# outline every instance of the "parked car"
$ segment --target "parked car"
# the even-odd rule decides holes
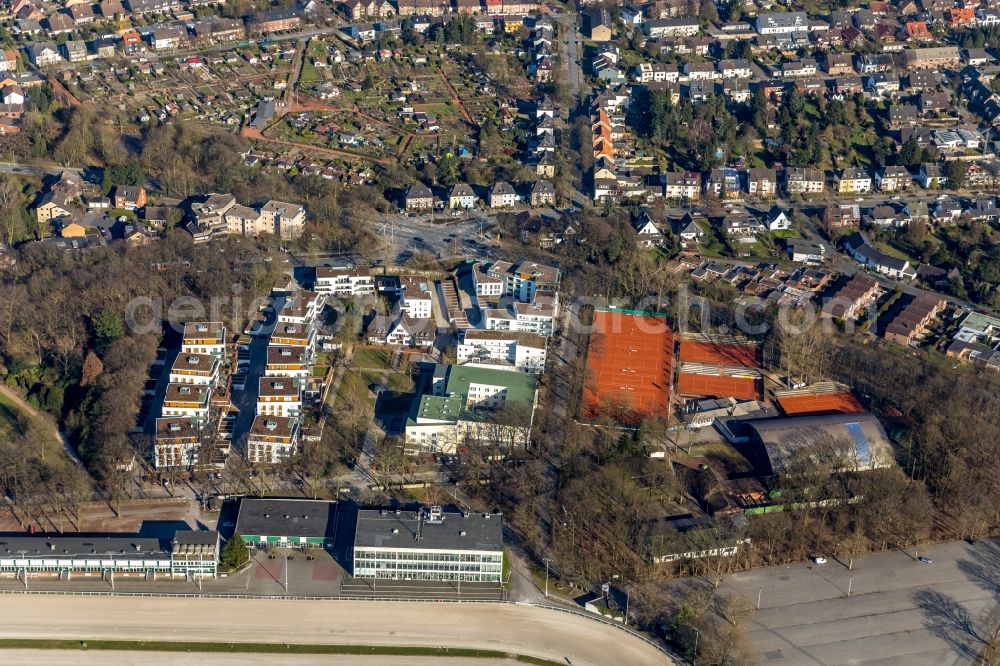
[[[811,558],[814,563],[817,564],[825,564],[827,561],[825,557],[821,555],[813,555]]]

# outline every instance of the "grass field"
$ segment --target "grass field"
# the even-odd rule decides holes
[[[352,366],[356,368],[376,368],[381,369],[388,368],[391,358],[391,352],[383,349],[363,348],[356,348],[352,362]]]
[[[511,659],[524,663],[546,666],[559,664],[555,661],[491,650],[437,647],[375,646],[349,645],[311,645],[260,643],[183,642],[157,641],[120,641],[98,640],[94,641],[18,639],[1,639],[0,650],[7,649],[128,651],[211,653],[225,652],[230,653],[307,654],[354,655],[421,656],[448,658]]]
[[[0,437],[8,439],[26,434],[31,427],[33,420],[29,415],[23,412],[17,404],[5,395],[0,394]],[[38,457],[47,464],[54,467],[73,464],[64,450],[61,442],[53,436],[43,437],[44,446],[42,450],[38,452]],[[42,422],[36,422],[38,427],[48,431],[49,424]]]

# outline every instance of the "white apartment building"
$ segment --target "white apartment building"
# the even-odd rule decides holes
[[[536,291],[540,288],[547,288],[554,290],[558,285],[560,278],[560,271],[553,267],[526,261],[515,264],[505,261],[498,261],[488,268],[487,275],[504,281],[504,292],[522,302],[531,302]]]
[[[411,319],[430,319],[432,315],[432,303],[433,283],[428,279],[411,276],[400,276],[401,292],[401,308]]]
[[[187,354],[182,352],[176,358],[170,370],[169,383],[184,383],[208,385],[215,385],[218,381],[221,364],[220,357],[209,354]]]
[[[267,357],[265,371],[265,376],[272,377],[290,377],[307,378],[311,375],[312,360],[308,349],[303,346],[270,345],[267,350]]]
[[[277,314],[277,320],[279,324],[286,323],[308,326],[314,324],[318,314],[322,310],[325,300],[320,294],[314,291],[301,291],[293,293],[284,300],[281,310]]]
[[[160,416],[167,417],[182,417],[193,418],[200,422],[207,420],[209,413],[209,403],[212,391],[209,385],[179,383],[171,383],[167,385]]]
[[[375,285],[369,269],[365,267],[316,267],[316,275],[315,290],[320,293],[354,297],[373,295],[375,291]]]
[[[540,334],[466,329],[460,333],[461,341],[457,347],[457,362],[461,365],[467,364],[476,366],[518,370],[526,372],[539,373],[543,371],[547,359],[546,339]]]
[[[265,415],[256,415],[247,440],[247,454],[249,462],[256,464],[278,464],[286,461],[294,455],[298,446],[299,432],[299,419]]]
[[[187,322],[184,326],[181,350],[181,354],[209,354],[219,356],[225,355],[225,326],[220,322]]]
[[[190,468],[198,462],[198,456],[201,445],[201,425],[197,420],[183,417],[161,417],[156,420],[153,459],[154,466],[158,469],[175,468]]]
[[[257,415],[286,417],[290,418],[300,416],[302,409],[302,400],[300,380],[286,377],[265,377],[259,378],[256,411]]]

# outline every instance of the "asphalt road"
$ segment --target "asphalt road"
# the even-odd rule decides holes
[[[3,597],[4,622],[0,624],[0,638],[159,640],[277,642],[420,646],[445,646],[500,650],[543,658],[577,666],[617,663],[638,666],[672,663],[664,653],[612,626],[577,615],[519,605],[255,600],[11,595]]]
[[[827,564],[800,563],[745,572],[727,577],[722,588],[742,595],[755,604],[760,592],[761,606],[745,626],[763,664],[790,666],[876,665],[883,666],[962,666],[973,663],[991,629],[1000,623],[996,611],[1000,596],[1000,540],[971,544],[961,541],[920,549],[918,555],[932,558],[933,564],[916,561],[913,550],[884,552],[855,560],[853,571],[829,556]]]

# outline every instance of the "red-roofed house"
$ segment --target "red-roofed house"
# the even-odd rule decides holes
[[[933,35],[929,30],[925,21],[915,21],[911,22],[907,22],[904,29],[907,39],[911,41],[924,41],[933,39]]]
[[[954,7],[946,11],[946,15],[949,26],[954,27],[971,25],[975,20],[975,8],[970,6],[965,7]]]

